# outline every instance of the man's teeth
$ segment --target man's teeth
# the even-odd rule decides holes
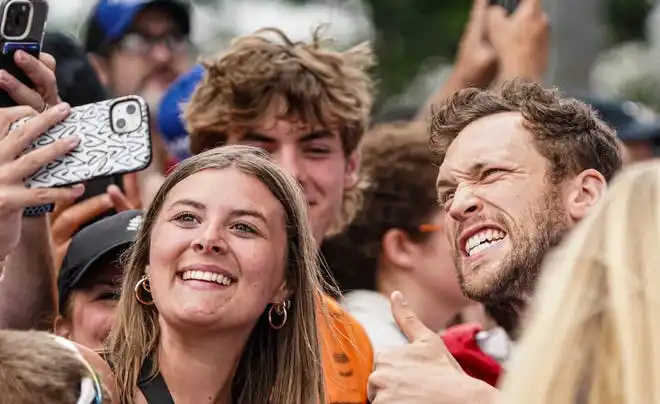
[[[182,280],[198,280],[217,283],[221,285],[228,286],[232,284],[232,280],[229,278],[220,274],[215,273],[211,272],[195,271],[187,271],[182,274]]]
[[[506,234],[502,231],[494,229],[485,229],[475,234],[469,238],[466,242],[464,247],[467,254],[469,256],[484,250],[496,243],[504,238]]]

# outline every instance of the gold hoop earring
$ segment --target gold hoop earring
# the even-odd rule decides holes
[[[136,300],[140,303],[144,305],[149,306],[154,304],[153,297],[151,301],[144,300],[141,295],[142,290],[148,293],[151,293],[151,291],[148,277],[146,275],[141,278],[135,286],[134,291]]]
[[[291,301],[287,300],[282,303],[276,304],[272,304],[268,312],[268,320],[271,327],[276,330],[283,328],[286,323],[288,319],[288,309],[290,306],[290,302]],[[281,321],[278,325],[273,322],[273,311],[283,319]]]

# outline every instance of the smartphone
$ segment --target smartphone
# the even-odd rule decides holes
[[[23,154],[52,143],[57,140],[72,135],[78,135],[82,140],[77,148],[43,167],[23,181],[27,188],[35,188],[67,186],[139,171],[148,167],[152,159],[149,113],[145,100],[138,96],[127,96],[72,108],[70,115],[38,138],[25,150]],[[25,118],[14,123],[12,129],[25,123],[31,118]]]
[[[518,6],[520,2],[520,0],[490,0],[490,4],[493,5],[498,5],[506,9],[508,13],[508,14],[512,14],[516,9]]]
[[[30,88],[34,88],[34,84],[15,63],[14,58],[16,51],[22,50],[38,58],[40,53],[46,27],[49,7],[46,0],[0,0],[0,69],[5,70]],[[5,92],[0,89],[0,107],[7,107],[16,105],[15,101]]]

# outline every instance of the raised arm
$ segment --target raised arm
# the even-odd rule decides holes
[[[54,72],[55,62],[51,55],[43,54],[39,60],[23,52],[16,52],[16,63],[35,84],[35,90],[30,89],[5,72],[0,72],[0,88],[8,93],[16,102],[23,106],[0,109],[0,257],[3,261],[2,276],[0,280],[0,328],[28,329],[32,328],[45,329],[49,328],[55,313],[55,276],[47,217],[22,217],[23,211],[27,207],[71,200],[81,195],[84,189],[80,186],[71,188],[27,189],[22,185],[23,178],[77,146],[77,139],[61,140],[19,158],[26,146],[52,126],[68,116],[71,107],[60,104]],[[15,121],[26,116],[33,116],[32,120],[18,129],[9,132],[10,125]],[[40,114],[35,111],[45,111]]]

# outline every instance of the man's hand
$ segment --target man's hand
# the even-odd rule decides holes
[[[489,0],[474,0],[469,20],[463,35],[459,43],[459,48],[455,66],[454,75],[458,76],[467,86],[486,87],[493,79],[497,69],[497,55],[488,38],[488,20]]]
[[[70,201],[56,204],[55,210],[51,216],[51,230],[54,249],[53,253],[55,262],[55,267],[59,268],[61,264],[73,236],[81,227],[101,215],[114,208],[118,212],[135,209],[135,207],[116,185],[110,185],[105,194],[101,194],[74,204]]]
[[[416,119],[421,120],[427,119],[432,106],[443,103],[446,99],[462,89],[470,87],[486,87],[492,82],[497,70],[497,54],[487,38],[489,0],[474,0],[470,18],[459,44],[459,49],[453,71],[446,82],[427,102],[417,115]]]
[[[409,340],[411,344],[376,355],[375,368],[369,379],[368,394],[371,404],[490,404],[495,402],[499,395],[495,389],[483,382],[466,375],[448,351],[439,335],[428,329],[414,314],[400,292],[394,292],[391,297],[392,313],[399,327]]]
[[[507,16],[507,12],[503,7],[497,6],[490,7],[488,14],[488,36],[497,53],[499,62],[500,80],[509,80],[520,77],[541,82],[547,68],[549,48],[549,25],[547,16],[542,7],[542,0],[522,0],[516,10],[511,16]]]
[[[0,257],[4,257],[18,245],[20,239],[22,212],[27,207],[72,200],[80,196],[84,191],[84,186],[75,186],[71,188],[43,188],[27,189],[23,182],[24,178],[35,172],[42,167],[75,148],[80,140],[74,136],[63,139],[20,156],[28,145],[51,127],[65,118],[70,113],[70,107],[64,103],[41,114],[37,114],[31,107],[22,106],[0,109],[0,230]],[[27,116],[34,116],[27,123],[16,129],[9,131],[12,122]]]

